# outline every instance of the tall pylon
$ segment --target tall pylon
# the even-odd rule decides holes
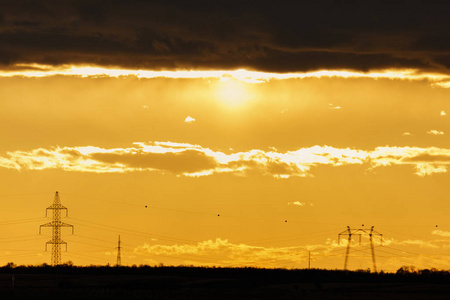
[[[338,241],[340,245],[340,239],[342,235],[344,235],[348,236],[348,240],[346,249],[346,253],[344,265],[344,270],[347,270],[348,261],[350,250],[351,243],[352,239],[352,236],[357,235],[359,236],[359,242],[361,245],[361,236],[364,235],[368,235],[371,249],[373,269],[373,272],[377,272],[375,254],[373,239],[373,236],[376,235],[380,237],[380,243],[382,243],[382,234],[374,230],[374,226],[372,226],[370,230],[361,228],[359,229],[354,229],[352,230],[348,225],[346,230],[338,234]]]
[[[121,266],[121,247],[120,234],[118,237],[118,245],[117,250],[118,248],[117,257],[117,261],[116,266]]]
[[[39,226],[39,234],[41,234],[41,227],[52,227],[52,238],[50,241],[46,242],[45,251],[47,251],[47,245],[51,244],[52,246],[51,266],[56,266],[61,264],[61,245],[64,244],[67,251],[67,243],[61,239],[61,227],[72,227],[72,235],[74,232],[74,226],[61,221],[61,210],[66,210],[66,218],[68,215],[68,209],[61,204],[59,194],[57,190],[54,197],[53,204],[46,209],[46,218],[48,210],[53,210],[53,218],[51,222]]]

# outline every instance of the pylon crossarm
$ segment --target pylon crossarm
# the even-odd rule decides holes
[[[349,233],[349,231],[347,230],[344,231],[338,234],[339,235],[348,235]]]
[[[59,244],[61,245],[65,245],[66,249],[64,250],[67,251],[67,242],[66,242],[62,240],[61,240]]]
[[[72,234],[74,234],[74,226],[73,225],[62,222],[60,224],[61,227],[71,227],[72,229]]]
[[[54,226],[54,222],[52,222],[54,221],[50,222],[40,225],[40,227],[50,227]]]
[[[62,205],[57,205],[53,204],[53,205],[46,208],[47,210],[50,209],[66,210],[67,210],[67,207],[66,207]]]
[[[41,234],[41,228],[44,227],[52,227],[53,226],[53,222],[50,222],[42,225],[40,225],[39,230],[39,234]]]

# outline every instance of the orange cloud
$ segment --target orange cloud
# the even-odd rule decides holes
[[[168,245],[151,245],[147,243],[134,248],[134,253],[139,255],[164,256],[168,256],[180,259],[186,262],[202,262],[206,258],[212,258],[211,265],[242,266],[250,265],[263,267],[272,265],[275,266],[281,262],[289,263],[289,265],[301,263],[307,260],[306,247],[271,247],[253,246],[241,243],[232,243],[225,239],[217,238],[214,240],[209,240],[200,242],[196,244]]]
[[[396,165],[410,165],[415,167],[417,175],[422,176],[447,172],[447,167],[450,163],[450,149],[432,147],[428,148],[406,147],[378,147],[371,151],[346,148],[338,148],[327,146],[317,146],[279,153],[274,147],[271,152],[255,149],[243,152],[227,153],[216,151],[197,145],[185,143],[161,142],[150,143],[135,143],[135,147],[106,149],[92,146],[80,147],[69,147],[8,152],[6,157],[0,157],[0,167],[21,170],[60,169],[70,171],[104,173],[146,171],[170,172],[177,175],[192,176],[205,176],[222,173],[230,173],[243,176],[250,176],[256,174],[271,176],[277,178],[288,178],[294,176],[300,177],[311,176],[311,169],[316,166],[323,165],[337,166],[366,164],[371,168]]]

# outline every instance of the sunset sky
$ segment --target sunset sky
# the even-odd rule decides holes
[[[57,190],[70,215],[62,220],[75,226],[74,236],[68,228],[61,231],[68,246],[61,259],[79,265],[116,263],[117,239],[122,236],[122,264],[236,266],[307,268],[309,251],[313,268],[343,269],[346,246],[345,235],[338,243],[338,234],[349,228],[370,230],[371,225],[384,239],[374,238],[378,270],[393,271],[405,265],[427,268],[450,269],[450,56],[449,5],[440,1],[360,1],[306,1],[300,4],[278,1],[170,1],[133,1],[0,1],[0,264],[50,264],[50,251],[45,252],[45,244],[51,237],[51,228],[44,228],[39,236],[39,226],[52,220],[45,217],[45,208],[51,205]],[[370,269],[372,265],[368,236],[362,236],[360,245],[357,236],[351,246],[349,269]]]

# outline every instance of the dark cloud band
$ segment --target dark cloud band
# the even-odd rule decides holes
[[[447,25],[449,4],[417,1],[321,1],[304,1],[294,4],[282,1],[226,1],[164,1],[3,1],[0,5],[0,64],[5,70],[18,63],[32,63],[56,65],[65,64],[90,64],[128,68],[149,69],[230,69],[244,68],[263,71],[280,72],[308,71],[322,69],[351,69],[363,71],[388,68],[415,68],[430,71],[447,72],[450,67],[450,39]]]

